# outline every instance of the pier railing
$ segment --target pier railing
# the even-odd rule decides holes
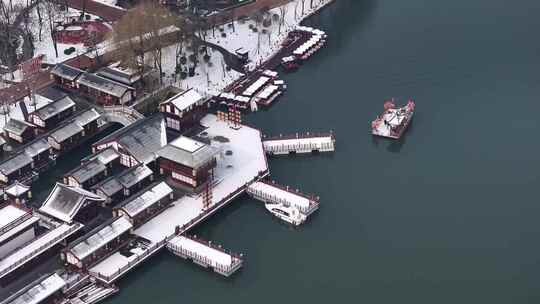
[[[282,186],[277,184],[273,182],[271,183],[264,181],[260,181],[260,182],[283,191],[288,192],[293,194],[304,198],[308,200],[309,204],[310,205],[306,207],[302,206],[294,206],[302,213],[308,215],[312,213],[319,208],[319,197],[315,197],[314,195],[309,196],[297,190],[293,190],[293,189],[287,186]],[[272,203],[281,204],[288,207],[291,206],[291,202],[287,201],[287,200],[276,195],[272,195],[267,192],[249,187],[247,190],[248,193],[255,198],[263,201]]]
[[[209,266],[213,268],[217,272],[226,276],[230,275],[238,269],[240,268],[243,262],[241,255],[239,255],[226,251],[222,248],[214,245],[209,242],[202,242],[197,239],[183,235],[182,236],[194,241],[199,242],[204,245],[216,250],[223,252],[231,256],[231,263],[227,265],[219,263],[203,255],[201,255],[196,252],[177,245],[169,242],[166,247],[174,253],[183,257],[188,257],[192,259],[197,263],[204,266]]]
[[[300,139],[310,138],[329,137],[333,139],[331,140],[335,140],[335,136],[333,131],[328,131],[330,132],[310,132],[298,133],[286,135],[269,136],[263,135],[263,139],[264,141],[277,140]]]

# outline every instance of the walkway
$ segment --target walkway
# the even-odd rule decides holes
[[[86,12],[100,17],[107,21],[114,22],[119,20],[125,14],[126,10],[122,8],[118,7],[111,6],[98,2],[91,0],[66,0],[68,6],[82,11],[84,5]]]

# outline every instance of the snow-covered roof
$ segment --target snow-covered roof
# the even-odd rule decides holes
[[[78,187],[65,185],[66,184],[57,183],[47,198],[39,209],[39,211],[68,223],[71,223],[79,210],[84,205],[86,201],[97,202],[101,202],[105,200],[103,197]]]
[[[49,102],[43,102],[39,104],[45,103],[46,104],[63,98],[67,96],[67,94],[59,90],[52,86],[48,86],[40,90],[35,94],[35,98],[39,99],[42,98],[49,100]]]
[[[230,266],[233,261],[232,256],[220,250],[213,248],[195,240],[193,240],[184,236],[177,236],[170,240],[169,243],[191,252],[195,253],[206,258],[213,266]]]
[[[137,81],[142,77],[140,71],[132,68],[121,66],[119,62],[117,62],[109,66],[101,69],[96,73],[99,75],[127,85],[130,85]],[[154,70],[151,66],[144,66],[144,74],[148,74]]]
[[[57,143],[60,143],[81,132],[84,130],[80,125],[73,121],[69,123],[59,127],[49,134],[49,137],[53,138]]]
[[[0,260],[0,278],[3,277],[14,270],[20,267],[26,263],[57,244],[80,229],[83,225],[79,223],[75,223],[71,225],[67,224],[63,224],[41,235],[25,245],[12,252],[7,256]]]
[[[216,148],[194,140],[184,136],[181,136],[157,152],[158,156],[175,162],[182,165],[195,169],[206,164],[212,160],[218,152]]]
[[[265,76],[261,76],[245,90],[244,91],[242,94],[242,95],[247,96],[251,96],[255,93],[270,80],[270,78]]]
[[[71,177],[78,181],[81,184],[87,181],[101,173],[107,170],[107,167],[103,163],[99,161],[100,160],[96,158],[85,162],[73,170],[66,174],[67,177]]]
[[[269,98],[271,95],[279,89],[279,87],[275,85],[270,85],[266,87],[257,95],[258,98],[265,99]]]
[[[311,204],[310,200],[306,197],[302,195],[294,193],[266,183],[262,182],[254,182],[249,187],[254,190],[262,192],[272,196],[275,196],[286,201],[290,203],[294,206],[302,208],[309,208],[310,204]]]
[[[45,138],[40,138],[30,143],[24,148],[24,152],[29,156],[33,158],[34,157],[50,149],[51,148],[49,143],[48,142]]]
[[[54,273],[52,274],[48,274],[41,277],[35,281],[25,286],[25,287],[1,302],[1,304],[37,304],[45,300],[50,296],[64,287],[66,283],[58,274]]]
[[[96,159],[100,161],[102,163],[106,165],[112,162],[120,157],[119,153],[111,147],[107,148],[99,151],[95,154],[88,158],[91,159]]]
[[[33,125],[23,120],[19,120],[17,119],[11,118],[4,127],[4,131],[15,134],[19,136],[20,136],[29,128],[33,127]]]
[[[148,190],[132,199],[122,204],[119,208],[125,211],[130,217],[134,217],[168,195],[174,191],[164,182],[160,182],[160,183],[152,187]]]
[[[146,178],[153,174],[152,170],[146,166],[146,165],[142,164],[135,167],[128,169],[117,178],[118,182],[126,188],[129,188]]]
[[[94,252],[119,236],[130,230],[133,227],[130,221],[124,216],[112,219],[104,223],[83,236],[70,245],[68,251],[71,252],[80,262]]]
[[[74,117],[75,122],[81,126],[83,127],[92,122],[96,120],[100,117],[100,114],[93,108],[92,108],[78,114]]]
[[[154,153],[167,144],[166,130],[165,121],[162,115],[154,115],[148,118],[142,119],[109,135],[95,143],[94,146],[99,146],[106,143],[115,142],[122,146],[123,150],[131,155],[140,162],[146,164],[154,160],[156,155]]]
[[[92,108],[79,113],[76,116],[72,118],[70,122],[57,128],[51,133],[50,132],[49,137],[53,138],[57,143],[60,143],[79,133],[83,131],[83,127],[92,122],[98,119],[100,115],[96,110]]]
[[[199,105],[203,103],[203,98],[198,92],[193,89],[191,89],[181,92],[161,103],[172,103],[179,111],[183,111],[195,105]]]
[[[16,182],[12,184],[5,189],[5,193],[6,193],[12,196],[17,197],[29,191],[30,189],[30,187],[23,184],[17,181]],[[1,218],[1,214],[0,217]],[[1,227],[0,229],[1,231]]]
[[[4,242],[20,232],[26,230],[30,226],[34,224],[39,221],[38,217],[33,215],[28,211],[13,205],[5,205],[0,211],[0,243]]]
[[[86,86],[111,95],[120,98],[129,90],[134,90],[134,88],[125,85],[115,81],[93,74],[89,73],[84,73],[77,79],[77,83],[81,84]]]
[[[84,72],[84,71],[65,64],[60,63],[51,69],[50,74],[55,75],[71,81],[75,80],[77,77],[86,72]]]
[[[264,70],[262,74],[269,77],[276,77],[278,76],[278,72],[270,70]]]
[[[11,224],[19,219],[24,217],[28,215],[29,213],[28,211],[24,210],[12,205],[7,205],[0,209],[0,231],[4,230],[6,227],[11,225]]]
[[[24,152],[20,152],[10,158],[7,159],[1,163],[0,164],[0,172],[5,175],[8,175],[19,169],[29,165],[33,162],[32,158]]]
[[[39,117],[43,120],[46,120],[63,112],[75,106],[74,101],[68,96],[66,96],[46,105],[43,107],[32,113],[32,115],[35,115]]]
[[[93,189],[98,189],[102,191],[105,195],[109,197],[117,193],[123,189],[123,187],[115,176],[114,176],[105,180],[93,187]]]

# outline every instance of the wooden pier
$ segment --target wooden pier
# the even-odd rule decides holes
[[[307,216],[309,216],[319,208],[319,197],[309,196],[304,194],[287,186],[281,186],[274,183],[263,181],[258,181],[251,184],[247,189],[247,193],[254,198],[261,201],[270,203],[281,204],[285,206],[292,206],[296,208],[301,212]]]
[[[335,137],[333,132],[324,133],[320,134],[307,132],[309,133],[301,134],[297,133],[293,135],[273,137],[263,139],[263,144],[265,152],[270,155],[280,155],[294,153],[298,153],[327,152],[331,152],[335,150]]]
[[[191,237],[184,234],[175,236],[167,242],[167,249],[176,255],[186,259],[190,259],[195,263],[206,268],[211,267],[216,272],[227,277],[228,277],[241,268],[243,261],[242,256],[225,251],[221,246],[217,246],[208,241],[204,241],[195,237]]]

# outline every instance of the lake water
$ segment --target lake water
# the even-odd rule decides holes
[[[540,299],[540,219],[539,182],[540,85],[539,78],[540,42],[538,38],[540,1],[466,0],[442,1],[414,0],[339,0],[307,22],[329,33],[329,44],[296,73],[284,76],[290,89],[271,110],[251,115],[246,119],[269,135],[302,131],[335,131],[337,138],[337,151],[333,154],[273,158],[270,162],[272,179],[320,196],[322,207],[303,227],[292,229],[270,216],[260,202],[244,197],[197,229],[195,233],[246,256],[244,268],[228,280],[164,251],[120,281],[120,293],[106,302],[116,304],[179,303],[415,303],[538,303]],[[396,142],[371,138],[370,123],[382,110],[384,100],[391,97],[414,98],[418,107],[412,125],[402,140]]]

